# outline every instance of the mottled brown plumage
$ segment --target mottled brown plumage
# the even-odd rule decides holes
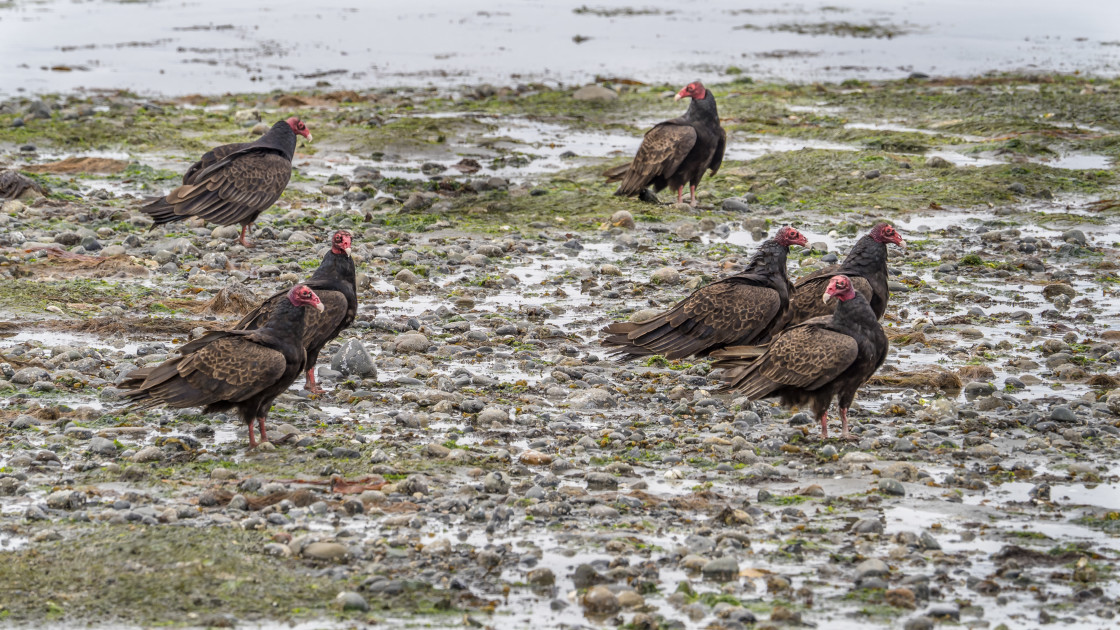
[[[726,144],[726,135],[720,123],[714,96],[698,81],[688,85],[678,93],[677,98],[691,97],[692,101],[684,116],[657,124],[646,133],[634,159],[628,165],[611,169],[604,173],[609,181],[622,181],[614,195],[625,196],[641,195],[651,185],[656,192],[668,187],[677,191],[677,202],[682,203],[683,186],[689,184],[691,193],[690,203],[696,204],[696,189],[705,171],[710,170],[714,176],[721,166]]]
[[[660,355],[673,360],[691,356],[703,356],[716,349],[729,345],[757,343],[768,339],[785,321],[789,294],[792,288],[786,275],[786,263],[789,245],[807,245],[807,239],[793,228],[784,226],[775,237],[762,244],[746,270],[699,289],[664,313],[642,323],[618,322],[604,327],[602,345],[614,350],[619,360],[627,360],[641,356]]]
[[[304,284],[314,290],[324,305],[324,312],[305,308],[303,342],[306,352],[305,364],[302,369],[307,375],[307,389],[313,393],[324,392],[316,383],[314,369],[322,348],[353,323],[357,308],[356,273],[354,262],[350,255],[352,243],[351,233],[340,229],[332,237],[332,247],[317,270]],[[286,292],[278,292],[242,318],[233,328],[238,330],[255,329],[266,324],[275,310],[286,301]]]
[[[142,409],[162,405],[175,408],[202,407],[206,413],[236,409],[244,422],[248,424],[250,448],[254,447],[253,423],[258,420],[262,441],[267,441],[265,419],[274,399],[290,385],[299,374],[306,357],[301,341],[304,327],[303,307],[323,308],[317,295],[306,286],[298,285],[288,293],[289,299],[279,305],[265,326],[256,330],[213,331],[179,348],[179,355],[156,366],[146,367],[129,373],[119,387],[130,391],[126,396]]]
[[[835,310],[837,302],[824,302],[821,297],[833,276],[840,275],[849,277],[854,289],[868,301],[877,318],[881,319],[886,310],[889,298],[887,260],[887,243],[893,243],[904,247],[905,243],[895,228],[885,223],[879,223],[870,232],[858,240],[843,262],[815,272],[797,280],[790,301],[790,319],[787,325],[792,326],[816,317],[829,315]]]
[[[140,210],[153,218],[155,226],[196,216],[220,225],[242,224],[241,239],[243,245],[250,246],[245,240],[246,230],[262,212],[272,206],[284,191],[291,176],[291,162],[295,152],[297,134],[312,137],[304,124],[295,117],[277,123],[257,141],[219,146],[207,153],[185,173],[182,185],[161,198],[150,199]]]
[[[849,437],[847,413],[857,391],[884,362],[888,348],[887,338],[865,298],[854,290],[848,277],[840,275],[832,278],[822,297],[835,297],[840,303],[830,316],[815,318],[781,331],[768,345],[730,347],[712,353],[714,368],[723,369],[721,390],[743,394],[752,401],[776,395],[786,405],[810,405],[815,416],[820,419],[822,439],[827,437],[827,409],[833,397],[837,397],[845,439]]]

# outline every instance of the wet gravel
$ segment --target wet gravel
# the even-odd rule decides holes
[[[1002,208],[832,215],[763,209],[745,200],[702,206],[692,217],[663,224],[616,213],[597,230],[574,233],[550,216],[481,234],[438,224],[410,233],[367,221],[358,196],[262,215],[249,251],[232,242],[237,229],[192,225],[153,230],[127,205],[100,215],[88,181],[73,181],[86,200],[29,199],[3,203],[0,268],[8,285],[22,290],[64,280],[80,294],[46,304],[7,299],[0,353],[0,554],[18,563],[105,527],[149,532],[242,530],[256,537],[246,553],[332,585],[311,610],[394,623],[445,623],[450,609],[470,626],[631,624],[634,628],[786,626],[927,628],[944,622],[976,627],[1112,627],[1118,608],[1120,389],[1120,310],[1115,303],[1120,225],[1112,215],[1090,212],[1083,198],[1034,199]],[[705,361],[613,364],[597,344],[597,329],[610,321],[668,307],[695,287],[736,269],[773,226],[795,221],[815,245],[790,258],[794,277],[834,261],[881,217],[894,221],[911,247],[890,252],[892,300],[883,322],[893,343],[886,365],[851,408],[854,442],[820,441],[814,421],[802,412],[710,393],[717,384]],[[329,393],[313,398],[297,384],[276,401],[268,434],[277,442],[247,453],[245,429],[230,418],[185,411],[131,412],[114,386],[128,370],[165,359],[179,343],[238,317],[210,301],[237,295],[251,303],[309,274],[339,226],[353,231],[361,303],[355,324],[323,352],[317,375]],[[414,610],[398,599],[416,592],[439,594],[442,610]],[[275,616],[263,607],[238,612],[229,623],[264,623]],[[501,181],[511,194],[530,194],[531,183]],[[106,198],[141,194],[124,183]],[[36,614],[9,603],[17,621]]]

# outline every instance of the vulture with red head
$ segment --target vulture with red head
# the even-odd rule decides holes
[[[353,323],[357,308],[356,273],[354,261],[351,257],[352,237],[348,231],[340,230],[333,234],[331,248],[324,257],[322,263],[304,284],[315,291],[325,308],[323,312],[307,309],[305,315],[303,342],[306,352],[306,363],[302,370],[306,373],[306,388],[313,393],[324,393],[316,382],[314,368],[322,348]],[[272,296],[244,317],[234,326],[234,330],[251,330],[265,326],[275,313],[286,301],[286,292],[282,291]]]
[[[612,349],[619,361],[643,356],[660,355],[672,360],[693,356],[703,356],[725,346],[760,343],[766,341],[785,324],[792,285],[788,279],[786,269],[789,245],[807,245],[806,237],[790,226],[783,226],[774,237],[763,242],[745,270],[699,289],[667,311],[641,323],[615,322],[600,331],[605,334],[602,345]]]
[[[784,405],[810,405],[814,416],[820,419],[822,440],[827,438],[827,410],[833,398],[837,399],[842,425],[842,439],[850,439],[847,413],[857,391],[881,366],[887,356],[888,340],[868,301],[854,289],[852,279],[838,274],[832,278],[820,299],[827,302],[834,298],[838,303],[831,316],[815,318],[781,331],[767,345],[731,347],[712,353],[713,368],[723,368],[721,391],[740,393],[752,400],[778,396]]]
[[[238,224],[242,226],[240,241],[245,247],[252,247],[246,240],[246,231],[262,212],[278,200],[289,182],[298,134],[310,141],[312,137],[306,125],[297,117],[275,123],[271,129],[254,142],[222,145],[208,152],[185,173],[182,185],[163,197],[149,199],[141,211],[155,219],[152,227],[192,217],[200,217],[210,222],[225,226]]]
[[[645,201],[650,185],[656,193],[668,187],[677,191],[677,203],[682,203],[683,187],[687,184],[690,188],[690,204],[696,205],[696,189],[705,171],[710,170],[713,176],[717,173],[722,162],[726,144],[726,135],[720,123],[714,95],[697,81],[687,85],[676,96],[677,100],[687,97],[692,99],[689,107],[684,116],[659,123],[646,133],[635,157],[629,164],[611,169],[604,173],[609,182],[621,180],[621,184],[614,194],[620,196],[641,196]]]
[[[837,275],[846,275],[852,282],[853,288],[868,301],[877,319],[881,319],[889,301],[887,258],[887,244],[891,243],[905,247],[905,242],[894,227],[886,223],[879,223],[866,235],[859,239],[841,264],[834,265],[801,278],[794,285],[794,291],[790,301],[791,318],[787,325],[795,325],[812,318],[829,315],[836,309],[836,303],[825,303],[819,298],[832,278]]]
[[[267,441],[265,422],[273,401],[298,377],[307,358],[303,342],[305,308],[325,309],[316,293],[304,284],[293,287],[261,328],[252,330],[213,331],[179,348],[179,355],[156,366],[142,368],[128,374],[119,387],[130,390],[126,395],[139,409],[163,405],[174,408],[202,407],[205,414],[235,409],[249,428],[249,448],[256,447],[253,428],[254,422],[258,422],[262,442]]]

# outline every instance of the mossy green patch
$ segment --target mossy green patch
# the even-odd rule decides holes
[[[155,290],[134,284],[87,279],[72,279],[60,281],[36,281],[19,279],[9,281],[0,286],[0,308],[25,313],[43,312],[48,306],[58,306],[64,310],[68,309],[70,304],[97,304],[123,302],[131,305],[141,298],[153,295]]]
[[[345,584],[331,581],[296,560],[272,558],[261,552],[269,537],[267,533],[225,528],[155,527],[71,526],[63,540],[38,544],[31,550],[11,552],[0,566],[0,583],[5,584],[5,605],[11,620],[29,623],[46,620],[125,622],[139,625],[197,623],[199,616],[230,613],[239,617],[292,618],[294,609],[322,613]]]

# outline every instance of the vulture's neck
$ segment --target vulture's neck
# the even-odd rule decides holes
[[[259,146],[275,150],[283,155],[290,161],[293,159],[297,143],[297,136],[286,121],[280,121],[273,125],[270,130],[253,143]]]
[[[853,271],[857,275],[863,276],[882,271],[885,266],[887,257],[887,249],[886,245],[877,241],[868,234],[859,239],[841,265],[841,272]]]
[[[282,350],[285,345],[291,345],[291,340],[297,340],[295,345],[299,345],[298,340],[302,339],[305,326],[303,307],[292,304],[290,300],[285,298],[269,318],[265,326],[261,331],[267,337],[269,342],[264,344]]]
[[[777,274],[782,277],[786,277],[786,271],[788,251],[788,247],[779,243],[774,239],[767,239],[759,248],[749,263],[744,273],[764,274],[768,275]]]
[[[340,279],[352,285],[355,284],[356,274],[355,266],[352,258],[344,254],[337,254],[332,250],[327,253],[322,262],[310,278],[309,282],[320,284],[335,284]]]
[[[870,330],[874,327],[879,325],[874,313],[866,299],[857,292],[853,298],[840,302],[833,314],[832,323],[835,329],[848,331],[859,329]]]
[[[706,89],[705,98],[698,100],[692,99],[689,107],[684,117],[687,120],[697,122],[715,122],[718,126],[719,122],[719,117],[715,99],[711,91]]]

